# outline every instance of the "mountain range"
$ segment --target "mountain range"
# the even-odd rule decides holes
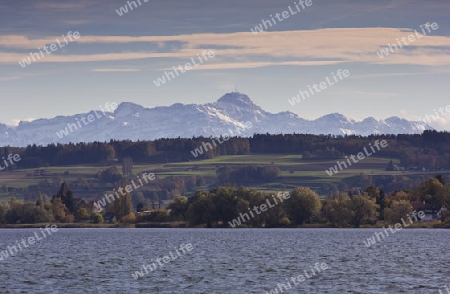
[[[123,102],[112,112],[91,111],[87,113],[68,116],[59,116],[49,119],[39,119],[29,122],[21,121],[18,126],[9,126],[0,123],[0,146],[6,145],[19,147],[33,144],[44,145],[51,143],[85,142],[117,140],[151,140],[159,138],[170,138],[200,136],[250,136],[255,133],[300,133],[342,135],[347,134],[365,135],[376,134],[406,134],[421,133],[425,130],[434,129],[422,121],[409,121],[395,116],[380,120],[370,117],[360,121],[356,121],[338,113],[329,114],[314,120],[306,120],[291,112],[269,113],[254,103],[247,95],[236,92],[226,94],[215,102],[204,104],[185,104],[177,103],[170,106],[148,108],[129,102]]]

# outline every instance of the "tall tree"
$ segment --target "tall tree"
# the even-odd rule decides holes
[[[52,200],[52,213],[54,217],[57,222],[65,222],[67,210],[68,210],[66,206],[62,202],[61,198],[57,197],[54,197]]]
[[[124,157],[122,161],[122,171],[123,175],[127,176],[132,175],[133,163],[133,161],[131,157]]]
[[[121,196],[114,200],[111,209],[114,214],[116,218],[116,219],[120,220],[124,217],[132,213],[133,211],[133,205],[130,193],[126,192],[125,191],[125,195],[122,196],[120,192],[116,192]],[[114,190],[118,191],[119,186],[116,185],[116,189]],[[123,189],[124,192],[126,184],[125,182]]]

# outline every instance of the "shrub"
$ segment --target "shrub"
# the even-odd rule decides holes
[[[136,221],[135,214],[133,213],[131,213],[127,215],[123,217],[122,217],[121,221],[123,222],[121,223],[128,224],[134,224]]]
[[[104,223],[104,221],[103,216],[99,213],[93,213],[91,219],[93,223],[98,224]]]

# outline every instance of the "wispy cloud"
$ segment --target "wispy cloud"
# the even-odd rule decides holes
[[[194,70],[206,70],[227,69],[236,69],[255,68],[271,66],[312,66],[323,65],[338,64],[344,61],[329,61],[304,61],[270,62],[233,62],[227,63],[209,64],[205,64],[191,69]],[[173,68],[162,68],[161,70],[170,70]]]
[[[352,91],[335,91],[334,93],[337,95],[355,96],[360,97],[368,97],[380,99],[389,99],[393,97],[400,97],[401,95],[400,93],[390,92],[382,92],[366,91],[362,91],[354,90]]]
[[[93,69],[89,71],[94,72],[137,72],[142,71],[139,69],[134,69],[130,68],[126,69],[110,68],[104,68],[102,69]]]
[[[12,77],[0,77],[0,82],[15,80],[23,79],[23,77],[20,77],[14,76]]]
[[[67,25],[82,25],[92,23],[92,21],[91,20],[81,19],[74,19],[72,20],[64,20],[63,23]]]
[[[62,54],[58,55],[46,55],[44,59],[36,60],[36,63],[59,63],[82,62],[109,61],[132,60],[151,58],[173,58],[180,57],[189,58],[196,55],[188,54],[190,53],[178,54],[176,55],[172,53],[109,53],[107,54],[82,54],[78,55],[74,54],[70,55],[69,54],[65,55]],[[30,56],[16,53],[0,53],[0,63],[17,63],[23,59]]]
[[[433,71],[423,71],[419,72],[407,72],[387,73],[382,73],[370,74],[354,75],[349,77],[348,79],[356,79],[375,78],[381,78],[399,76],[404,76],[419,75],[423,75],[434,74],[437,72]]]
[[[147,58],[188,58],[195,57],[199,50],[213,49],[218,58],[214,62],[196,69],[213,69],[250,68],[279,65],[294,65],[298,66],[334,64],[338,63],[395,64],[433,66],[440,67],[450,64],[450,37],[440,36],[425,36],[395,53],[381,59],[376,54],[381,48],[385,48],[388,43],[394,43],[396,39],[411,34],[414,30],[395,28],[337,28],[313,30],[265,32],[255,35],[250,32],[245,32],[218,34],[196,34],[172,36],[142,36],[138,37],[122,36],[83,36],[76,41],[78,45],[89,44],[119,44],[142,43],[147,46],[137,52],[128,52],[110,53],[111,47],[106,54],[100,51],[90,54],[60,54],[47,56],[39,62],[85,62],[142,59]],[[9,35],[0,37],[0,47],[23,49],[31,49],[55,42],[56,37],[49,37],[38,39],[31,39],[24,36]],[[0,63],[16,63],[26,57],[23,53],[0,52]],[[159,46],[156,53],[143,49],[149,47],[144,43],[152,43]],[[180,44],[174,50],[173,43]],[[166,65],[171,68],[173,61]]]
[[[82,0],[84,1],[74,2],[57,2],[43,1],[39,1],[35,2],[35,8],[45,10],[49,9],[62,10],[80,10],[90,6],[94,4],[91,1],[87,0]]]

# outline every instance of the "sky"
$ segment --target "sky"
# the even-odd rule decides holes
[[[216,101],[224,94],[235,90],[248,95],[257,105],[272,113],[290,111],[306,119],[315,119],[330,113],[340,113],[352,119],[361,120],[370,116],[380,119],[396,116],[412,120],[422,120],[427,116],[435,115],[429,124],[439,130],[450,130],[450,99],[450,0],[417,1],[413,0],[314,0],[301,4],[297,1],[187,0],[135,0],[136,6],[130,1],[114,0],[0,0],[0,122],[15,126],[20,121],[82,113],[102,108],[108,103],[133,102],[147,107],[168,106],[175,103],[202,104]],[[293,105],[289,101],[301,91],[310,91],[311,96]],[[166,74],[172,78],[158,85],[154,82]],[[342,78],[335,74],[346,70],[350,75]],[[380,57],[390,43],[392,50]],[[256,25],[264,30],[254,33]],[[30,64],[22,63],[25,58],[30,58]],[[29,53],[36,53],[33,62]]]

